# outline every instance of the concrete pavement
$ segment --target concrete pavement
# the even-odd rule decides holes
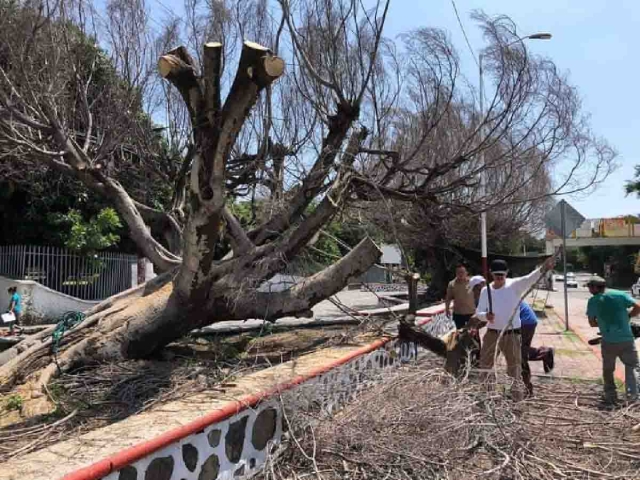
[[[593,352],[597,359],[597,364],[592,367],[601,376],[601,354],[599,345],[591,346],[587,344],[588,340],[597,336],[598,329],[590,326],[586,314],[587,302],[591,296],[586,288],[581,287],[577,289],[569,289],[568,295],[569,329],[583,344]],[[564,331],[565,319],[564,294],[562,290],[555,292],[550,292],[547,303],[549,318],[556,317],[562,331]],[[618,360],[615,375],[620,381],[624,381],[624,368],[621,362]],[[540,291],[537,295],[538,299],[546,297],[546,292]],[[636,346],[640,349],[640,340],[636,340]],[[528,301],[532,301],[533,295],[527,298]]]

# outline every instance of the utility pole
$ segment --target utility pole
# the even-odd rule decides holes
[[[566,229],[566,202],[562,201],[561,204],[561,227],[563,251],[562,254],[563,261],[564,293],[565,321],[565,331],[569,331],[568,299],[567,276],[567,266],[566,253],[567,255],[566,238],[567,234]]]
[[[480,177],[480,188],[483,201],[485,200],[486,193],[486,167],[484,151],[486,147],[481,143],[486,140],[484,137],[484,124],[485,120],[484,103],[484,83],[483,60],[483,53],[478,54],[479,84],[479,93],[480,135],[481,139],[480,152],[480,162],[481,166]],[[482,267],[484,277],[490,284],[491,280],[489,274],[488,262],[487,235],[487,221],[486,210],[481,211],[481,245]],[[524,44],[524,40],[548,40],[552,38],[552,34],[541,32],[518,38],[512,42],[504,46],[505,49],[519,42]]]
[[[481,211],[481,245],[482,267],[483,275],[488,283],[492,282],[489,275],[488,262],[487,233],[487,219],[486,210]],[[483,142],[484,118],[484,87],[483,64],[483,55],[481,52],[478,56],[479,78],[479,98],[480,120],[482,122],[480,126],[480,134]],[[480,180],[481,193],[482,197],[486,196],[486,180],[484,148],[481,146],[480,155],[482,168]]]

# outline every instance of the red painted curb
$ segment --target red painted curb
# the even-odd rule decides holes
[[[271,389],[259,393],[247,395],[238,400],[230,402],[217,410],[201,417],[190,423],[167,432],[151,440],[146,441],[117,453],[91,465],[65,475],[61,480],[97,480],[156,451],[202,430],[208,426],[226,419],[246,409],[254,406],[263,400],[318,376],[355,358],[377,349],[389,342],[391,338],[385,337],[351,352],[343,357],[313,370],[307,374],[294,377],[291,381],[278,385]]]

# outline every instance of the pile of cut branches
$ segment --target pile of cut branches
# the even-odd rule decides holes
[[[194,365],[192,361],[183,360],[171,362],[133,361],[100,365],[92,369],[85,368],[69,374],[62,375],[48,386],[48,394],[57,407],[53,413],[32,418],[0,428],[0,462],[44,447],[65,439],[72,435],[78,435],[123,419],[146,410],[157,404],[173,400],[199,391],[223,388],[231,375],[238,372],[212,368],[211,364]],[[0,417],[7,414],[7,407],[12,402],[19,409],[19,397],[15,395],[0,399],[3,407]]]
[[[288,398],[286,404],[289,438],[282,453],[270,461],[263,478],[278,480],[283,479],[314,478],[326,480],[343,479],[467,479],[474,478],[507,479],[551,479],[640,478],[640,426],[640,405],[629,405],[610,411],[600,407],[601,386],[596,383],[563,379],[549,379],[537,387],[536,397],[516,404],[505,395],[506,380],[499,378],[495,389],[490,388],[473,374],[457,380],[434,365],[434,357],[430,355],[421,364],[404,367],[386,376],[333,417],[322,417],[318,411],[303,410]]]

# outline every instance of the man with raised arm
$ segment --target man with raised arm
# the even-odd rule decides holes
[[[476,312],[476,318],[487,321],[487,330],[482,340],[482,346],[480,356],[480,367],[485,370],[493,368],[497,349],[505,356],[507,367],[507,373],[516,383],[512,391],[512,398],[517,401],[522,398],[522,390],[519,385],[522,369],[521,344],[521,325],[519,307],[521,300],[540,278],[544,273],[553,268],[555,261],[553,256],[545,261],[543,265],[526,276],[511,279],[507,279],[508,265],[504,260],[493,260],[490,270],[493,282],[482,290]],[[489,300],[488,289],[491,289],[491,306]]]

